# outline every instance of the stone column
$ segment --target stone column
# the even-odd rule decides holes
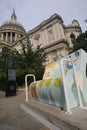
[[[46,28],[45,33],[46,43],[48,46],[49,43],[47,31],[47,30]]]
[[[57,34],[56,24],[54,25],[53,26],[53,30],[54,40],[57,40],[58,39]]]
[[[10,34],[10,40],[12,43],[12,31]]]
[[[2,42],[4,40],[3,36],[3,32],[2,35]]]
[[[63,38],[65,38],[63,25],[61,24],[59,24],[60,33],[60,37]]]
[[[60,38],[60,34],[59,23],[56,23],[56,28],[57,34],[56,32],[57,38],[58,41]]]
[[[17,37],[18,34],[15,33],[15,41],[18,40]]]
[[[41,33],[42,37],[42,45],[45,45],[46,44],[45,39],[45,35],[44,31],[41,32],[42,34]]]
[[[6,33],[6,43],[8,40],[8,33]]]

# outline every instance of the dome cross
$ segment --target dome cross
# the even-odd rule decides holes
[[[13,9],[13,12],[11,16],[11,20],[16,20],[17,18],[16,14],[15,13],[15,9]]]

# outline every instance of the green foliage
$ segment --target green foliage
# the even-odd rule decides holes
[[[76,43],[73,48],[73,51],[77,51],[78,49],[82,49],[87,52],[87,31],[84,33],[80,34],[80,36],[76,39]]]
[[[46,54],[45,54],[43,49],[38,46],[37,49],[34,50],[32,45],[31,45],[30,41],[27,41],[24,45],[23,43],[21,47],[23,48],[20,51],[20,52],[16,50],[15,51],[11,50],[8,48],[4,47],[2,51],[1,53],[0,51],[0,87],[1,87],[0,89],[2,89],[2,86],[5,86],[6,76],[6,61],[8,56],[12,56],[15,57],[16,61],[16,70],[17,82],[19,86],[23,86],[25,82],[25,75],[28,74],[33,74],[35,75],[37,80],[42,78],[44,70],[44,68],[42,64],[44,61],[45,63]],[[32,78],[29,78],[29,84],[32,80]]]
[[[23,43],[22,46],[21,52],[16,51],[16,55],[17,69],[17,78],[19,85],[22,83],[24,83],[24,78],[26,74],[33,74],[35,75],[37,80],[42,78],[43,72],[43,68],[42,63],[45,62],[46,54],[45,54],[43,49],[38,46],[37,49],[33,50],[33,46],[31,45],[30,41],[26,41],[28,42],[24,45]],[[31,80],[30,81],[31,83]],[[20,82],[21,81],[23,82]]]

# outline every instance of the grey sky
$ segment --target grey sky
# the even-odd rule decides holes
[[[79,21],[80,25],[81,26],[83,31],[87,30],[87,23],[84,22],[85,19],[87,19],[87,0],[0,0],[0,26],[4,21],[9,20],[12,13],[14,7],[17,16],[17,20],[25,27],[26,31],[28,31],[32,29],[38,25],[44,20],[48,19],[49,17],[55,13],[59,14],[62,18],[64,22],[65,25],[67,25],[71,23],[73,19],[75,19]]]

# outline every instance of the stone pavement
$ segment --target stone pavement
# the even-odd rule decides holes
[[[5,99],[4,95],[0,93],[1,97],[0,95],[0,130],[56,130],[54,129],[50,129],[47,127],[42,123],[33,117],[32,116],[31,114],[27,113],[23,110],[21,109],[22,107],[20,106],[24,106],[26,109],[35,113],[44,119],[45,119],[55,126],[61,129],[62,130],[87,130],[87,111],[83,110],[82,110],[78,108],[72,110],[72,114],[66,114],[65,111],[63,111],[57,107],[55,107],[39,102],[35,100],[33,100],[26,102],[25,99],[25,92],[20,92],[16,95],[18,96],[14,96],[6,98]]]
[[[21,92],[16,95],[18,96],[5,97],[5,94],[1,92],[0,93],[0,130],[51,130],[37,120],[30,115],[25,112],[25,111],[21,109],[20,104],[24,101],[25,97],[25,92]]]
[[[27,109],[31,109],[37,113],[41,116],[46,119],[53,124],[58,127],[62,130],[87,130],[87,111],[85,110],[83,110],[79,108],[74,109],[70,112],[72,112],[72,114],[66,114],[65,111],[62,110],[57,107],[51,106],[37,101],[33,100],[30,101],[22,103],[27,107],[29,108]]]

